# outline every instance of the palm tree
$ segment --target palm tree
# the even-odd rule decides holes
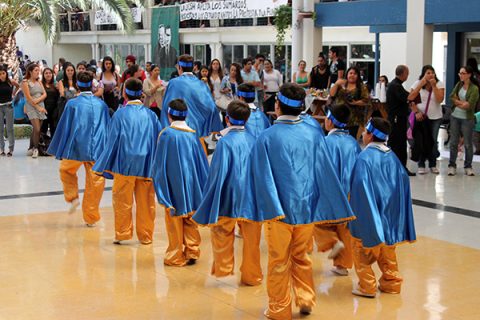
[[[24,0],[0,0],[0,63],[8,65],[16,77],[19,64],[16,54],[16,32],[35,20],[41,27],[47,41],[52,42],[57,37],[59,28],[59,19],[58,12],[60,9],[71,11],[76,7],[82,10],[88,10],[94,6],[102,8],[117,18],[117,25],[120,29],[129,32],[133,32],[134,28],[133,20],[130,9],[131,4],[141,6],[150,1],[130,0]]]

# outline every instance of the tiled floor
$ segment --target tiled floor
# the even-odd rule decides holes
[[[254,287],[239,286],[237,275],[217,280],[209,275],[211,259],[210,239],[208,229],[202,229],[202,256],[196,265],[182,268],[164,267],[163,254],[167,244],[162,209],[158,208],[156,231],[153,245],[143,246],[134,241],[122,246],[113,245],[113,216],[111,208],[111,192],[105,192],[102,202],[102,220],[96,228],[88,228],[83,225],[80,212],[71,216],[67,215],[58,175],[58,162],[51,158],[30,159],[23,155],[25,141],[18,141],[16,155],[11,159],[0,159],[0,315],[0,319],[255,319],[261,319],[267,301],[265,285]],[[478,292],[480,285],[480,219],[415,205],[415,221],[419,239],[415,244],[399,246],[398,250],[400,269],[405,281],[401,295],[380,294],[376,299],[357,298],[350,293],[356,277],[352,271],[349,277],[336,277],[329,271],[331,262],[326,259],[326,254],[313,253],[315,282],[317,289],[317,305],[309,319],[480,319]],[[441,161],[441,176],[428,175],[411,178],[413,198],[439,204],[479,211],[480,177],[467,177],[462,174],[452,177],[445,176],[446,162]],[[266,273],[266,246],[262,241],[262,264]],[[241,240],[238,240],[236,259],[240,261]],[[36,196],[43,192],[55,192],[48,196]],[[19,198],[6,197],[23,194],[30,196]],[[480,175],[479,165],[475,163],[476,172]]]

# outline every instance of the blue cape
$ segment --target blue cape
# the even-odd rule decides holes
[[[219,114],[211,93],[205,83],[194,76],[183,75],[169,81],[163,101],[163,106],[161,116],[161,122],[163,127],[168,127],[169,125],[167,110],[168,110],[168,105],[172,100],[180,98],[184,100],[188,107],[188,115],[186,121],[189,127],[195,130],[198,137],[204,137],[208,136],[213,132],[220,132],[223,128]]]
[[[352,236],[356,238],[361,239],[364,247],[374,247],[381,244],[392,245],[406,241],[414,241],[416,237],[414,223],[409,178],[404,168],[396,156],[392,151],[385,152],[375,147],[367,147],[359,156],[355,165],[352,177],[351,194],[351,205],[358,219],[349,224]]]
[[[262,133],[256,142],[249,164],[249,173],[247,177],[245,201],[241,202],[246,214],[254,214],[253,220],[258,221],[274,220],[279,219],[288,224],[333,223],[355,219],[330,159],[324,136],[315,128],[301,120],[295,121],[277,121],[273,126]],[[253,193],[252,197],[253,201],[249,201],[249,192]]]
[[[108,126],[110,119],[107,105],[100,99],[92,95],[82,94],[68,101],[56,129],[55,134],[50,144],[47,152],[53,155],[58,159],[74,160],[87,162],[96,161],[104,149],[106,142]]]
[[[241,203],[247,177],[247,164],[256,139],[249,133],[245,130],[233,129],[218,142],[213,157],[209,171],[207,182],[204,189],[203,199],[193,218],[198,223],[202,225],[216,224],[219,217],[225,217],[246,220],[253,220],[253,215],[250,213],[245,215],[241,213]]]
[[[266,129],[270,127],[270,123],[268,119],[264,113],[260,110],[258,109],[254,109],[256,110],[251,109],[251,113],[249,118],[245,126],[246,130],[256,138]]]
[[[300,115],[300,118],[306,123],[320,131],[323,136],[325,136],[325,133],[320,123],[314,118],[310,115],[305,113]]]
[[[361,149],[357,141],[351,136],[349,134],[348,130],[338,130],[326,136],[326,143],[330,152],[330,156],[337,175],[342,185],[344,192],[348,195],[350,192],[351,177],[356,160],[361,151]]]
[[[156,115],[147,108],[140,104],[127,104],[126,106],[117,110],[114,114],[111,121],[105,149],[94,166],[92,170],[108,178],[112,178],[111,173],[120,174],[126,176],[133,176],[141,178],[152,178],[152,173],[153,159],[155,152],[156,140],[161,129],[161,126]]]
[[[155,157],[155,166],[153,174],[155,189],[159,203],[169,209],[172,216],[183,216],[193,214],[197,209],[202,199],[203,190],[208,174],[208,163],[206,155],[202,145],[199,139],[194,131],[189,131],[172,127],[167,127],[159,135]]]

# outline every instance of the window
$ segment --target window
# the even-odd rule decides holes
[[[353,44],[351,45],[351,49],[350,58],[353,59],[373,59],[375,58],[374,45],[368,44]]]

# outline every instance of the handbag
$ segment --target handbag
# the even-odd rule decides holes
[[[431,97],[433,90],[429,92],[425,112],[423,116],[422,120],[418,120],[417,121],[415,112],[412,111],[409,115],[408,120],[409,127],[407,130],[407,139],[409,140],[413,140],[413,131],[415,126],[415,122],[418,121],[422,121],[428,118],[427,114],[428,114],[429,105],[431,100]],[[414,101],[417,105],[419,100],[421,104],[420,93]]]
[[[221,93],[220,96],[215,102],[218,108],[224,111],[226,111],[229,104],[229,103],[233,101],[233,98],[225,94]]]

